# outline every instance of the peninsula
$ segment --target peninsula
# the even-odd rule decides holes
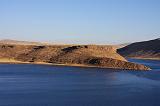
[[[3,63],[21,63],[40,64],[44,64],[59,65],[76,66],[91,67],[110,68],[118,69],[135,70],[150,70],[150,68],[146,66],[139,64],[128,62],[125,58],[118,54],[116,49],[114,46],[104,45],[51,45],[37,44],[31,45],[13,44],[2,42],[4,43],[0,43],[0,62]]]

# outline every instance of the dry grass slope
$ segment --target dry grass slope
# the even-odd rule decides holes
[[[127,60],[121,56],[116,52],[116,48],[115,48],[112,46],[107,46],[87,45],[39,45],[41,46],[35,45],[17,45],[1,44],[0,47],[0,58],[6,58],[24,62],[33,62],[31,63],[41,62],[57,64],[78,64],[88,66],[92,66],[108,68],[130,69],[141,70],[148,70],[149,68],[142,65],[134,64],[136,63],[131,63],[127,62]]]

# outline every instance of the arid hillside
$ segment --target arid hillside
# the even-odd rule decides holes
[[[154,40],[146,41],[133,43],[123,48],[121,48],[117,50],[119,54],[120,54],[125,57],[139,58],[150,59],[160,59],[160,39],[156,39]]]
[[[39,45],[41,46],[33,45],[17,45],[1,44],[0,47],[0,59],[11,59],[23,62],[29,62],[33,63],[40,62],[58,64],[75,65],[75,64],[79,65],[90,66],[100,67],[109,68],[130,69],[141,70],[148,70],[149,68],[143,65],[132,63],[127,62],[127,60],[121,56],[116,52],[116,48],[115,48],[112,46],[107,46],[87,45],[62,45]]]

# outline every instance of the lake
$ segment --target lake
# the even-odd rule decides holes
[[[143,64],[149,66],[154,70],[150,71],[126,71],[109,69],[89,68],[72,67],[58,66],[40,65],[24,64],[0,64],[0,106],[160,106],[160,61],[156,60],[144,60],[129,59],[129,61]]]

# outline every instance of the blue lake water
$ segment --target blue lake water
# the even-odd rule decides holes
[[[146,60],[138,60],[130,59],[129,61],[140,63],[151,67],[154,70],[145,72],[143,71],[124,71],[108,69],[88,68],[71,67],[59,66],[35,65],[27,64],[0,64],[0,106],[160,106],[160,61]]]

